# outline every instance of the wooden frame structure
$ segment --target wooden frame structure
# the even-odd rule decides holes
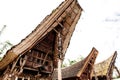
[[[31,33],[17,45],[8,50],[6,54],[0,62],[0,80],[41,80],[50,80],[53,72],[54,68],[57,68],[58,58],[58,57],[62,59],[63,59],[70,41],[72,34],[79,19],[82,11],[82,9],[77,1],[78,0],[65,0],[63,3],[54,10],[53,10],[51,14],[46,17],[37,27],[36,29],[31,32],[33,33]],[[60,50],[61,52],[61,53],[59,52]]]
[[[93,68],[96,58],[98,54],[98,51],[94,48],[93,48],[89,55],[84,59],[83,60],[72,65],[68,67],[62,69],[62,80],[91,80],[92,78]],[[57,72],[59,71],[55,70],[53,75],[53,79],[51,80],[57,80]]]
[[[117,52],[115,51],[113,55],[111,56],[106,60],[97,64],[95,64],[94,68],[95,72],[94,72],[92,80],[112,80],[113,70],[115,67],[115,61],[117,56]]]

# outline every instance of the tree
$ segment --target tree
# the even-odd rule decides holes
[[[10,49],[13,45],[14,44],[10,43],[10,41],[6,40],[8,41],[2,42],[0,44],[0,61],[2,58],[1,54],[2,55],[4,55],[8,49]]]
[[[7,50],[13,46],[12,42],[11,44],[9,40],[8,40],[4,42],[1,42],[0,40],[0,55],[6,53]],[[6,27],[6,25],[4,25],[2,29],[0,31],[0,37]],[[0,57],[0,61],[2,58],[3,57]]]
[[[78,61],[76,60],[72,60],[68,59],[69,63],[69,65],[72,65]]]
[[[14,45],[9,42],[11,41],[6,41],[1,43],[0,42],[1,47],[0,48],[0,54],[1,54],[5,53],[8,49],[9,48],[13,46]]]
[[[2,33],[6,27],[6,25],[4,25],[0,31],[0,37]]]
[[[80,55],[80,57],[76,58],[78,59],[72,60],[68,59],[68,63],[64,62],[62,65],[62,67],[66,67],[74,64],[75,63],[84,59],[84,57]]]

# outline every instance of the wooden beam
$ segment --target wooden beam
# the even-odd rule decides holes
[[[89,61],[88,64],[90,64],[92,67],[94,63],[92,62],[90,63]]]
[[[61,60],[59,58],[58,63],[58,80],[62,80],[61,68]]]
[[[23,58],[20,58],[20,64],[21,62],[20,67],[20,71],[18,73],[19,76],[23,71],[23,67],[25,64],[27,60],[27,56],[26,54],[24,58]],[[23,63],[22,60],[22,59],[23,59]]]
[[[58,32],[55,28],[53,30],[58,34],[59,34],[59,30]],[[61,32],[61,36],[65,36],[62,34]]]
[[[24,80],[24,77],[22,77],[22,80]]]
[[[36,69],[28,67],[24,67],[24,69],[35,71],[38,71],[38,69]]]
[[[62,80],[61,68],[62,56],[62,40],[61,33],[59,31],[58,38],[58,80]]]
[[[7,73],[10,69],[10,67],[9,64],[3,74],[7,74]]]
[[[58,34],[59,32],[54,28],[53,30]]]
[[[44,65],[46,60],[49,53],[48,51],[45,56],[44,60],[42,64]]]
[[[96,73],[94,67],[93,68],[93,73],[95,76],[95,80],[98,80],[98,76],[97,78]]]
[[[28,77],[28,80],[30,80],[30,77]]]
[[[120,73],[117,67],[115,65],[114,67],[117,72],[120,78]]]
[[[63,28],[65,27],[56,19],[55,21]]]
[[[21,56],[21,55],[14,61],[13,61],[11,70],[10,71],[10,72],[14,72],[13,71],[18,61]]]
[[[15,80],[18,80],[18,76],[15,76]]]
[[[9,78],[9,74],[5,74],[5,75],[2,80],[7,80]]]

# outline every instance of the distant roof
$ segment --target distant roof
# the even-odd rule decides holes
[[[115,61],[117,56],[117,52],[115,50],[115,53],[106,60],[103,61],[97,64],[95,64],[94,68],[95,74],[92,76],[96,76],[94,75],[99,76],[108,76],[106,75],[110,72],[110,68],[113,68],[110,66],[114,66]]]
[[[64,78],[73,78],[73,77],[80,77],[85,68],[86,69],[88,63],[89,64],[89,62],[93,55],[95,55],[97,57],[98,51],[94,47],[88,56],[84,59],[82,61],[80,61],[68,67],[66,67],[62,69],[62,77],[64,79]],[[57,79],[57,70],[55,70],[55,72],[53,73],[53,78],[55,78],[52,80]],[[95,59],[93,59],[95,61],[96,58]],[[93,64],[94,65],[94,64]],[[91,65],[92,66],[92,65]],[[90,66],[89,66],[90,67]]]
[[[84,59],[85,60],[80,61],[70,66],[62,69],[62,78],[70,78],[70,77],[77,77],[78,72],[80,71],[83,66],[86,60]],[[57,78],[57,72],[55,74]],[[57,71],[57,70],[56,70]]]

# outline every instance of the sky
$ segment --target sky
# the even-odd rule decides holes
[[[89,54],[92,49],[92,47],[95,47],[99,52],[98,57],[97,55],[96,63],[100,62],[108,58],[109,57],[116,51],[118,52],[118,56],[116,62],[117,67],[119,67],[120,65],[120,19],[120,0],[78,0],[79,3],[83,9],[83,11],[79,21],[78,22],[76,26],[76,28],[71,39],[69,47],[66,53],[65,60],[66,61],[69,59],[73,60],[77,58],[82,55],[84,57],[85,57]],[[0,0],[0,31],[4,24],[5,25],[7,26],[4,31],[0,37],[0,42],[3,42],[7,40],[14,44],[17,44],[30,33],[31,33],[31,31],[35,29],[38,24],[48,15],[52,12],[52,10],[59,6],[63,0],[41,0],[43,1],[37,0]]]

